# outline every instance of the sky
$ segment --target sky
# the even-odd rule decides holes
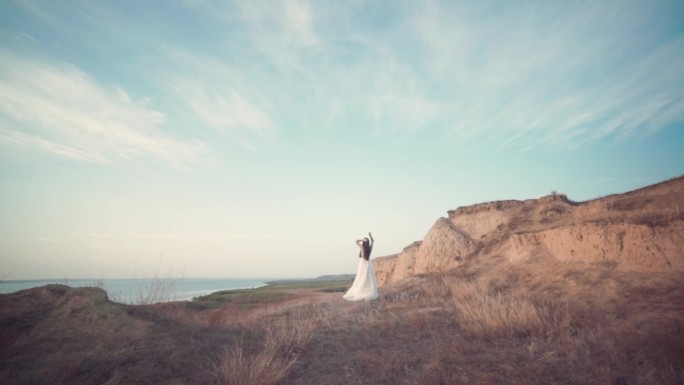
[[[435,221],[457,207],[495,200],[538,198],[557,190],[576,202],[624,192],[684,174],[684,2],[676,1],[260,1],[169,0],[153,1],[8,0],[0,2],[0,279],[190,277],[294,278],[355,272],[358,249],[353,242],[372,231],[376,242],[372,257],[394,254],[425,236]]]

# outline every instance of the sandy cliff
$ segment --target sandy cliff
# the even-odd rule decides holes
[[[503,256],[513,263],[542,255],[573,263],[590,263],[613,264],[617,269],[640,271],[684,271],[684,176],[627,193],[613,195],[585,202],[572,202],[563,195],[551,195],[536,199],[521,201],[513,200],[483,203],[448,211],[448,217],[438,219],[422,241],[414,242],[398,254],[374,259],[374,267],[380,285],[396,282],[412,275],[450,270],[467,260],[474,257]]]

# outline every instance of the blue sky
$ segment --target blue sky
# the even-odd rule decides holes
[[[374,257],[392,254],[425,235],[436,219],[457,207],[491,200],[536,198],[557,190],[578,201],[625,191],[684,174],[684,4],[680,1],[519,1],[394,1],[184,1],[157,2],[123,1],[3,1],[0,6],[0,275],[9,279],[142,277],[154,274],[193,277],[301,277],[354,272],[357,261],[354,240],[373,230],[377,242]]]

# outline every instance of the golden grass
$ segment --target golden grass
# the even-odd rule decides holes
[[[284,304],[274,307],[245,326],[263,337],[249,349],[239,344],[231,346],[214,367],[216,384],[251,383],[277,384],[342,383],[443,384],[538,383],[679,384],[684,380],[682,366],[656,344],[643,348],[632,335],[624,335],[622,316],[607,308],[593,308],[574,298],[554,294],[553,287],[566,284],[561,270],[547,277],[548,285],[533,291],[523,271],[510,266],[505,269],[483,272],[463,271],[419,277],[405,285],[386,288],[378,300],[366,303],[347,303],[341,300],[293,305]],[[595,288],[597,283],[591,280],[572,283]],[[605,273],[594,272],[598,279],[606,280]],[[603,291],[596,297],[608,294]]]
[[[351,318],[333,331],[319,330],[322,336],[314,337],[315,344],[322,346],[345,346],[335,359],[346,362],[339,354],[352,356],[345,367],[354,368],[338,381],[295,370],[288,383],[313,383],[320,379],[325,383],[409,383],[461,384],[520,383],[562,383],[675,384],[682,383],[684,372],[672,353],[658,343],[644,347],[633,332],[634,326],[625,318],[630,310],[612,307],[620,291],[589,290],[597,288],[597,282],[572,282],[572,285],[587,285],[587,290],[579,291],[551,290],[568,284],[561,270],[546,277],[547,285],[534,289],[536,281],[529,281],[524,272],[510,266],[505,269],[472,275],[459,272],[436,274],[416,279],[412,284],[387,290],[376,302],[355,305],[350,313]],[[334,368],[309,363],[311,371],[331,372]],[[605,272],[591,271],[602,282],[608,280],[616,284]],[[307,360],[325,361],[324,356],[311,355]],[[624,282],[639,288],[644,283]]]
[[[518,337],[532,335],[545,335],[556,330],[569,328],[572,317],[568,310],[567,304],[554,301],[536,302],[527,297],[499,292],[492,292],[482,284],[477,282],[457,281],[451,284],[452,304],[456,309],[458,319],[462,328],[472,335],[480,338],[511,337]]]

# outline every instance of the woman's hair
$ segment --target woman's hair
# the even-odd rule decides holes
[[[371,251],[371,249],[368,238],[363,238],[363,242],[362,245],[363,249],[362,256],[364,259],[369,260]]]

